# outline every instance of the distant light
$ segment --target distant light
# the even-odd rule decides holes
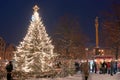
[[[35,19],[33,15],[31,19],[33,22]]]
[[[86,51],[88,51],[88,48],[85,48]]]

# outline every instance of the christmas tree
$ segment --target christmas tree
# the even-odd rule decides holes
[[[31,20],[31,22],[26,35],[22,42],[20,42],[20,43],[17,47],[17,49],[15,53],[15,57],[14,58],[16,62],[16,70],[18,70],[26,72],[46,72],[52,70],[54,65],[54,60],[57,55],[55,54],[57,53],[53,53],[54,46],[50,43],[52,43],[50,38],[46,32],[45,27],[43,24],[38,12],[39,9],[37,5],[36,4],[33,8],[34,10]]]

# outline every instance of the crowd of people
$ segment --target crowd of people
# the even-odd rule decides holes
[[[84,76],[85,80],[87,80],[89,75],[89,73],[93,72],[92,73],[107,74],[111,74],[109,75],[113,76],[113,74],[117,74],[115,73],[120,72],[120,61],[110,60],[112,61],[105,61],[105,60],[102,62],[98,62],[94,60],[93,59],[92,65],[92,69],[91,67],[91,63],[87,60],[84,62],[82,62],[78,63],[80,62],[75,62],[75,71],[78,72],[79,71],[84,74]],[[5,68],[7,72],[7,80],[11,80],[12,79],[11,75],[13,68],[12,61],[9,61],[9,62],[6,66]]]
[[[101,74],[106,74],[106,73],[111,75],[116,74],[119,70],[120,72],[120,62],[112,60],[109,62],[108,62],[104,60],[103,62],[99,62],[99,63],[94,61],[93,64],[92,68],[93,66],[92,71],[93,72],[98,73],[99,72]]]
[[[116,72],[120,72],[120,61],[115,61],[113,60],[109,61],[105,61],[105,60],[102,62],[93,61],[92,66],[92,67],[91,69],[90,62],[88,62],[89,69],[89,73],[92,72],[102,74],[110,74],[112,77],[112,75],[118,73]],[[82,73],[82,64],[83,66],[84,62],[79,63],[75,62],[76,70],[77,71],[81,71]]]

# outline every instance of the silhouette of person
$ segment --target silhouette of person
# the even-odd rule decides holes
[[[13,66],[12,61],[8,61],[10,62],[6,65],[7,76],[7,80],[12,80],[11,74],[13,69]]]
[[[87,80],[88,80],[89,72],[89,64],[87,59],[87,62],[83,63],[82,70],[84,75],[84,79]]]

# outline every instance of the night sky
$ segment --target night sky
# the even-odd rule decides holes
[[[33,6],[37,4],[40,8],[39,13],[42,18],[44,24],[48,33],[49,34],[51,30],[56,23],[57,20],[62,16],[66,14],[69,14],[79,18],[80,25],[83,30],[88,36],[94,40],[95,38],[95,30],[94,21],[96,16],[98,16],[100,20],[102,18],[100,15],[101,12],[107,10],[108,8],[111,4],[110,0],[0,0],[0,36],[4,38],[4,40],[8,43],[12,43],[16,45],[18,45],[19,42],[22,41],[22,40],[26,34],[28,28],[30,24],[31,17],[33,13]]]

